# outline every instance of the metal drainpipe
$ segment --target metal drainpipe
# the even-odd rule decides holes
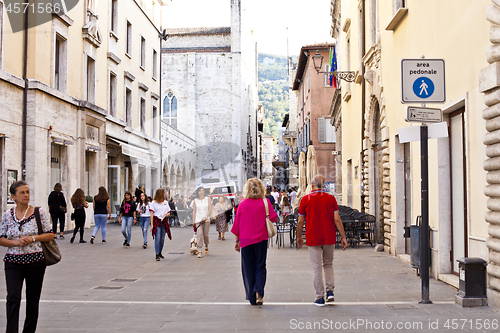
[[[24,38],[24,46],[23,69],[23,78],[25,86],[23,91],[22,130],[22,180],[26,180],[27,141],[27,102],[28,86],[27,71],[28,49],[28,29],[29,25],[28,18],[29,11],[25,11]]]
[[[162,43],[163,37],[160,33],[159,36],[160,45],[159,52],[159,71],[160,69],[159,78],[160,82],[159,83],[159,94],[160,98],[158,108],[158,112],[159,128],[157,127],[158,133],[159,131],[160,149],[160,188],[163,188],[163,149],[162,134],[161,130],[162,128],[161,124],[162,114],[162,88],[161,90],[162,82]],[[157,124],[154,125],[158,126]]]
[[[365,202],[364,187],[363,183],[365,178],[364,173],[364,157],[363,146],[365,127],[365,120],[364,116],[365,108],[365,99],[366,95],[365,88],[365,81],[364,77],[365,71],[365,66],[362,60],[361,67],[361,72],[362,80],[361,84],[362,86],[361,121],[361,153],[360,151],[361,182],[360,187],[362,188],[361,195],[361,211],[365,213]],[[363,58],[365,54],[365,0],[362,0],[361,27],[361,38],[362,48],[361,50]]]

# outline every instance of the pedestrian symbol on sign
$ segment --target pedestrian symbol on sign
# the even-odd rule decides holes
[[[433,81],[426,77],[420,77],[414,81],[413,86],[413,93],[420,98],[427,98],[431,96],[434,92],[434,86]]]

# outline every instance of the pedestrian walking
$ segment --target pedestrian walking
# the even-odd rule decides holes
[[[268,188],[267,187],[265,196],[271,203],[272,207],[274,207],[275,200],[273,195],[272,194],[270,189]]]
[[[175,203],[173,198],[172,198],[168,201],[171,212],[170,210],[169,220],[171,225],[174,226],[178,225],[178,220],[179,220]]]
[[[150,218],[151,214],[150,209],[150,203],[147,196],[143,193],[142,192],[139,196],[139,201],[137,205],[137,211],[139,215],[139,219],[141,228],[142,230],[144,242],[143,247],[145,250],[148,246],[147,241],[147,237],[148,229],[150,222]]]
[[[223,196],[219,196],[217,204],[214,206],[214,210],[216,215],[216,219],[215,223],[216,225],[216,229],[218,233],[218,240],[222,240],[225,241],[225,234],[228,230],[226,211],[229,210],[228,205],[225,201]]]
[[[226,224],[228,224],[231,222],[233,215],[233,208],[230,200],[226,197],[224,197],[224,200],[227,206],[227,210],[225,212],[226,220]]]
[[[88,204],[85,199],[85,195],[84,191],[80,188],[78,188],[73,195],[70,200],[72,204],[74,210],[73,214],[74,214],[75,227],[74,229],[72,238],[70,240],[71,243],[73,243],[76,235],[79,230],[80,235],[80,239],[79,243],[87,243],[83,238],[84,234],[84,228],[86,217],[85,208],[88,208]]]
[[[284,223],[286,219],[289,214],[290,214],[291,210],[289,198],[285,192],[282,197],[281,204],[281,211],[283,219],[283,221]]]
[[[170,207],[168,203],[165,199],[166,197],[164,189],[157,189],[153,200],[150,205],[150,225],[151,223],[152,236],[155,241],[156,262],[165,257],[162,254],[162,250],[164,246],[165,234],[168,233],[169,240],[171,239],[170,230],[168,222],[168,217],[170,214]]]
[[[65,219],[67,210],[67,206],[66,201],[64,195],[62,191],[62,186],[59,182],[54,185],[54,190],[49,194],[48,201],[49,211],[52,221],[52,229],[54,234],[54,238],[57,238],[57,224],[59,221],[60,227],[60,238],[64,240],[64,235]]]
[[[209,244],[209,236],[208,236],[210,225],[210,219],[212,212],[212,202],[210,198],[205,196],[205,191],[203,187],[200,187],[195,194],[195,198],[193,201],[193,212],[194,222],[193,224],[196,231],[197,238],[198,254],[198,258],[202,258],[202,250],[204,244],[205,246],[205,255],[209,254],[208,246]]]
[[[299,216],[297,230],[297,244],[300,249],[303,245],[302,231],[305,221],[306,229],[305,235],[311,262],[313,267],[314,285],[316,292],[316,298],[313,304],[317,306],[325,306],[325,283],[323,280],[323,272],[324,272],[326,283],[326,292],[327,302],[334,302],[334,271],[333,266],[334,250],[334,246],[336,242],[336,230],[338,230],[341,236],[341,243],[344,251],[347,246],[347,242],[342,222],[339,215],[337,203],[335,197],[323,191],[325,183],[325,178],[321,175],[316,175],[312,181],[312,189],[311,193],[303,197],[300,203],[299,210]]]
[[[266,202],[269,212],[269,217],[273,222],[277,221],[277,215],[271,207],[271,202],[265,196],[265,189],[262,181],[256,178],[253,178],[248,180],[244,188],[244,196],[247,198],[241,202],[235,216],[234,224],[231,231],[235,236],[235,250],[241,253],[241,261],[242,273],[246,296],[246,299],[253,305],[262,305],[263,302],[267,271],[266,266],[266,262],[268,242],[268,236],[266,224]]]
[[[107,220],[111,220],[111,216],[110,199],[109,195],[105,187],[101,186],[98,191],[98,193],[93,199],[94,218],[95,224],[91,238],[89,243],[93,244],[98,231],[101,229],[102,239],[102,243],[106,243],[106,230]]]
[[[30,191],[27,183],[22,180],[13,183],[10,187],[11,198],[15,202],[16,206],[7,210],[4,214],[0,226],[0,246],[8,247],[4,260],[5,279],[7,292],[6,311],[7,318],[6,333],[18,332],[19,322],[19,314],[21,302],[23,284],[26,283],[26,314],[23,332],[35,332],[39,313],[39,303],[46,266],[41,242],[48,242],[54,237],[48,215],[41,208],[30,206]],[[35,209],[38,210],[44,234],[38,234],[38,228]]]
[[[132,199],[132,195],[130,191],[126,191],[120,209],[119,223],[121,224],[121,231],[125,239],[123,245],[123,246],[130,247],[131,233],[132,224],[136,224],[136,203]]]

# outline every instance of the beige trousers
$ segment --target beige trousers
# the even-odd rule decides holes
[[[203,223],[199,223],[197,228],[197,232],[196,236],[197,242],[198,251],[201,252],[202,250],[204,243],[206,247],[208,247],[209,241],[209,236],[208,236],[210,225],[210,220],[207,220],[207,221]]]
[[[324,245],[322,246],[309,246],[308,249],[313,269],[314,283],[315,291],[316,289],[317,298],[325,298],[325,285],[323,279],[323,271],[324,271],[326,286],[326,291],[334,291],[334,271],[333,267],[334,251],[334,245]]]

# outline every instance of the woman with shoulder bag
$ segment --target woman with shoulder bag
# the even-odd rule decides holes
[[[48,201],[49,211],[52,221],[52,229],[54,234],[54,238],[57,238],[57,224],[59,220],[60,226],[60,238],[63,239],[64,237],[65,218],[67,210],[67,206],[64,195],[62,192],[62,186],[59,182],[54,185],[54,190],[49,194]]]
[[[37,208],[30,205],[30,191],[26,182],[21,180],[13,183],[10,188],[11,198],[16,202],[16,207],[7,210],[3,216],[0,226],[0,246],[8,247],[4,260],[7,295],[6,310],[7,316],[6,333],[17,332],[19,328],[19,314],[23,284],[26,283],[26,315],[23,332],[36,332],[39,309],[39,303],[46,266],[44,255],[41,242],[48,242],[54,238],[48,216],[41,208]],[[40,235],[36,218],[36,209],[40,217],[43,233]]]
[[[241,253],[241,262],[243,279],[246,295],[246,299],[253,305],[262,305],[267,272],[266,263],[268,240],[268,233],[266,223],[266,206],[264,200],[266,200],[269,209],[269,219],[274,222],[277,220],[277,214],[272,208],[271,202],[265,198],[265,189],[262,181],[256,178],[248,179],[244,189],[246,199],[239,204],[231,232],[235,235],[235,250]]]

